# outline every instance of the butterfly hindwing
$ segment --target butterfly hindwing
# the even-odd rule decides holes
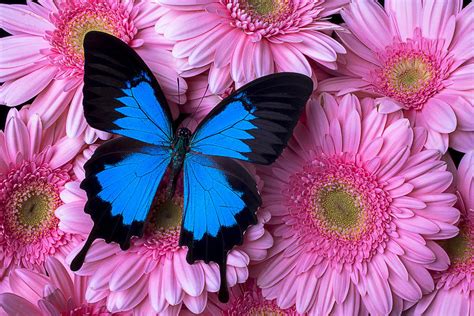
[[[249,224],[255,224],[255,212],[261,203],[255,182],[247,170],[236,161],[219,157],[212,157],[193,152],[189,152],[186,157],[184,165],[184,200],[183,233],[182,244],[197,246],[201,241],[208,239],[203,244],[209,244],[219,245],[215,247],[209,247],[210,251],[206,252],[202,247],[191,247],[188,253],[190,261],[201,259],[207,262],[219,260],[222,254],[218,252],[213,252],[213,249],[231,249],[234,245],[242,243],[242,234]]]
[[[225,99],[211,111],[196,129],[191,144],[192,150],[203,154],[233,158],[260,164],[270,164],[277,158],[285,147],[288,140],[312,91],[313,85],[309,77],[294,73],[279,73],[260,78],[244,86]]]
[[[80,186],[86,191],[88,200],[85,206],[85,212],[91,215],[94,222],[94,226],[82,254],[84,255],[95,238],[102,238],[109,242],[113,241],[119,243],[122,249],[129,248],[131,236],[141,236],[146,218],[159,184],[170,162],[170,149],[165,147],[153,145],[123,137],[106,142],[97,149],[91,158],[85,165],[86,175]],[[83,256],[78,256],[70,267],[79,268],[83,260]]]
[[[173,136],[172,120],[168,105],[159,85],[153,74],[140,57],[125,43],[113,36],[100,32],[87,32],[84,42],[85,60],[84,91],[84,111],[87,122],[94,128],[136,139],[145,142],[157,145],[166,145],[170,143]]]
[[[236,245],[242,244],[244,232],[249,225],[256,224],[256,210],[262,203],[254,180],[247,170],[236,161],[228,158],[208,156],[191,151],[186,156],[183,173],[184,181],[184,210],[180,244],[188,247],[187,261],[192,264],[195,260],[203,260],[207,263],[211,261],[218,263],[221,270],[221,290],[226,286],[225,278],[226,254]]]

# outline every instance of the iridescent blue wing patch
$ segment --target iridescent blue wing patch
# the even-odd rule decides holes
[[[167,102],[158,83],[150,70],[139,56],[126,44],[119,39],[105,33],[97,32],[88,32],[84,41],[85,61],[84,90],[84,111],[87,122],[93,127],[97,129],[121,135],[152,144],[159,145],[169,145],[173,136],[172,120]]]
[[[262,203],[254,180],[247,170],[234,160],[221,157],[213,157],[190,151],[186,156],[183,173],[184,185],[184,210],[180,244],[188,247],[187,260],[190,264],[197,260],[203,260],[207,263],[211,261],[218,263],[221,270],[221,288],[220,295],[226,295],[225,269],[227,253],[233,246],[242,244],[243,238],[243,233],[249,225],[256,224],[255,212]]]
[[[120,135],[125,137],[107,142],[100,146],[85,166],[86,176],[80,187],[86,191],[88,199],[84,211],[90,214],[94,222],[94,226],[83,248],[72,262],[71,267],[75,271],[81,267],[88,249],[96,238],[103,238],[108,242],[113,241],[119,243],[122,249],[129,248],[131,236],[142,236],[143,226],[161,179],[171,160],[171,147],[173,136],[172,122],[167,102],[153,74],[137,54],[121,40],[105,33],[97,32],[88,32],[84,40],[85,62],[84,87],[84,112],[87,122],[94,128]]]
[[[311,79],[304,75],[293,73],[279,73],[257,79],[246,85],[225,99],[211,111],[196,129],[191,142],[191,150],[209,155],[233,158],[260,164],[270,164],[277,158],[285,147],[299,118],[304,106],[312,92],[313,86]]]
[[[91,215],[94,222],[94,226],[84,247],[70,266],[74,270],[80,268],[89,247],[95,239],[102,238],[109,242],[114,241],[120,244],[122,249],[127,249],[130,245],[130,236],[141,236],[143,232],[143,227],[159,184],[170,162],[170,149],[165,147],[153,145],[122,137],[105,143],[98,148],[84,167],[87,174],[81,184],[81,188],[85,190],[88,198],[85,208],[85,212]]]

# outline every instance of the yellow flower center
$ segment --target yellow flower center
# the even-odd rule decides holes
[[[150,214],[150,219],[147,221],[152,233],[159,231],[165,231],[177,229],[180,229],[182,221],[183,209],[183,198],[181,194],[177,193],[169,200],[164,190],[159,190],[151,207]]]
[[[51,204],[55,204],[54,203],[49,196],[42,194],[34,195],[27,198],[22,204],[19,209],[18,214],[18,219],[21,224],[32,227],[40,225],[43,221],[48,215],[51,209]]]
[[[362,204],[357,194],[351,192],[342,185],[329,185],[331,186],[324,187],[315,195],[315,200],[317,207],[315,210],[315,217],[321,221],[327,229],[348,237],[354,237],[361,233],[364,222],[364,214]]]
[[[90,15],[77,15],[74,19],[70,21],[70,33],[69,42],[74,52],[82,56],[84,52],[83,47],[84,38],[88,32],[93,31],[98,31],[107,33],[113,35],[118,36],[118,33],[114,26],[113,22],[109,21],[109,17],[95,14]]]
[[[452,263],[463,262],[469,260],[473,257],[474,253],[474,246],[472,241],[469,236],[465,231],[461,225],[460,232],[457,236],[446,241],[444,247],[449,256]]]
[[[253,308],[249,311],[248,316],[284,316],[287,314],[283,311],[278,309],[271,306],[259,306]]]
[[[387,75],[393,89],[397,90],[399,92],[415,92],[423,88],[425,84],[431,80],[434,75],[433,68],[430,63],[426,62],[422,57],[410,58],[404,57],[393,63],[391,68],[388,69]]]
[[[278,20],[280,17],[285,15],[289,9],[291,4],[289,0],[248,0],[244,2],[243,6],[246,10],[251,15],[263,21],[270,22]]]
[[[26,242],[32,242],[41,237],[48,228],[57,226],[58,220],[55,216],[54,211],[61,203],[59,195],[52,186],[44,182],[34,182],[16,189],[8,200],[6,206],[11,212],[5,219],[5,225],[11,233],[11,237]]]

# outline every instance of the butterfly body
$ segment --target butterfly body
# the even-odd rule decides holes
[[[173,197],[176,187],[177,180],[182,170],[182,169],[186,155],[189,151],[189,146],[190,140],[192,133],[188,128],[183,127],[179,128],[177,132],[171,148],[172,150],[171,154],[170,173],[168,186],[166,190],[167,199],[171,199]]]
[[[70,264],[73,271],[80,269],[95,239],[102,238],[107,242],[117,242],[124,251],[131,246],[130,239],[134,236],[142,236],[153,199],[166,172],[169,176],[166,193],[169,198],[173,196],[180,174],[183,179],[183,205],[181,230],[179,244],[188,248],[186,259],[191,264],[198,260],[217,263],[220,269],[221,285],[218,297],[224,302],[228,298],[226,276],[227,253],[235,246],[243,244],[245,230],[257,222],[256,212],[262,203],[254,177],[239,161],[267,165],[275,161],[285,147],[313,88],[311,78],[295,73],[281,73],[262,77],[242,87],[218,104],[192,132],[186,128],[175,129],[166,99],[154,75],[140,57],[122,41],[108,34],[92,31],[87,34],[84,41],[85,63],[84,88],[84,113],[87,121],[92,127],[121,136],[101,145],[85,165],[85,178],[81,184],[88,198],[84,211],[91,215],[94,225],[82,249]]]

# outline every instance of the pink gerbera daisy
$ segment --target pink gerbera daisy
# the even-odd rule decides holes
[[[198,313],[203,311],[207,303],[208,292],[218,292],[220,283],[219,269],[216,263],[206,264],[200,261],[192,265],[186,262],[187,248],[178,246],[183,204],[182,197],[183,193],[179,186],[172,201],[166,202],[164,189],[160,189],[156,195],[148,225],[142,238],[132,238],[130,250],[122,251],[117,244],[106,244],[104,240],[96,240],[87,255],[83,267],[76,273],[90,277],[86,297],[89,302],[95,302],[106,298],[108,310],[112,312],[127,311],[133,309],[137,312],[146,315],[165,313],[177,315],[183,305],[193,312]],[[263,226],[269,215],[266,211],[258,213],[259,223],[246,231],[243,246],[237,247],[229,253],[227,264],[227,278],[229,286],[245,282],[249,275],[248,264],[266,259],[267,250],[272,244],[272,238]],[[66,183],[66,190],[61,194],[64,204],[55,213],[60,219],[60,227],[71,233],[86,233],[90,231],[93,223],[89,216],[83,212],[87,196],[79,187],[79,181]],[[72,260],[81,247],[79,247],[67,257]]]
[[[322,94],[320,102],[313,100],[307,106],[305,122],[298,125],[288,148],[273,165],[262,171],[264,209],[272,214],[268,226],[275,239],[271,254],[261,267],[258,283],[267,299],[274,299],[282,309],[295,305],[298,312],[313,315],[376,315],[399,314],[435,288],[429,270],[446,270],[449,260],[445,252],[434,240],[451,238],[457,234],[458,209],[452,207],[456,200],[456,195],[445,192],[452,182],[452,176],[437,150],[422,150],[427,134],[423,128],[411,128],[407,119],[401,117],[401,112],[385,116],[377,112],[372,98],[360,101],[350,94],[339,100],[327,94]]]
[[[456,237],[447,241],[444,245],[451,259],[451,264],[448,270],[435,276],[436,284],[436,289],[430,294],[424,297],[411,311],[414,315],[441,315],[464,316],[472,315],[474,312],[474,151],[470,151],[463,158],[460,163],[457,174],[457,182],[456,187],[458,194],[458,201],[456,206],[461,210],[460,234]]]
[[[94,130],[88,126],[83,116],[82,100],[83,74],[83,40],[86,33],[92,30],[106,32],[114,35],[130,45],[144,60],[157,77],[165,93],[171,101],[177,102],[179,94],[184,93],[186,86],[184,80],[180,79],[180,92],[177,87],[177,73],[171,53],[171,43],[153,31],[153,26],[164,10],[149,1],[129,0],[125,1],[111,0],[45,0],[38,4],[30,1],[25,5],[0,5],[0,26],[13,35],[0,39],[0,81],[5,82],[0,89],[0,104],[14,106],[26,101],[39,94],[32,106],[33,111],[40,114],[46,127],[50,126],[62,113],[67,113],[66,131],[69,137],[75,137],[85,132],[85,140],[89,143],[93,142],[97,135],[103,139],[108,137],[106,133]]]
[[[109,313],[106,309],[105,300],[97,303],[90,304],[85,299],[85,295],[87,278],[78,276],[71,277],[71,273],[60,261],[50,256],[45,263],[46,275],[24,269],[19,269],[12,273],[10,280],[11,288],[14,293],[6,293],[0,294],[0,307],[10,316],[26,315],[37,316],[49,316],[56,315],[81,316],[85,315],[92,316],[129,315],[124,313],[118,314]]]
[[[211,294],[209,297],[209,303],[203,313],[203,316],[214,316],[218,315],[225,316],[251,316],[255,315],[288,316],[295,316],[299,315],[294,307],[286,309],[282,309],[273,301],[266,300],[262,295],[261,290],[258,288],[254,279],[249,279],[246,283],[237,285],[230,289],[230,298],[228,303],[220,303],[216,294]]]
[[[173,48],[173,56],[180,59],[178,64],[183,76],[191,76],[209,69],[209,88],[212,93],[221,93],[234,81],[238,87],[261,76],[277,72],[289,71],[302,73],[310,76],[313,74],[310,59],[334,69],[337,54],[345,53],[345,49],[333,39],[325,34],[340,27],[327,21],[330,15],[337,12],[349,0],[330,0],[326,1],[302,0],[206,0],[202,1],[184,0],[180,1],[166,0],[156,0],[161,4],[171,9],[158,21],[156,29],[167,38],[177,42]]]
[[[19,112],[15,109],[11,109],[8,115],[4,133],[0,130],[0,282],[15,268],[21,267],[44,272],[43,264],[48,256],[56,256],[63,259],[77,243],[76,237],[72,234],[62,231],[58,226],[58,221],[53,212],[63,203],[60,198],[60,194],[64,188],[65,183],[74,179],[71,162],[82,146],[82,140],[67,138],[63,132],[57,132],[62,128],[54,125],[44,130],[39,116],[26,114],[27,108]]]
[[[321,91],[333,91],[341,95],[348,92],[361,91],[373,93],[377,98],[375,103],[381,113],[390,113],[402,109],[414,126],[423,126],[428,130],[427,148],[437,149],[444,153],[449,145],[457,150],[464,152],[474,148],[474,89],[474,53],[472,46],[474,39],[473,4],[462,10],[462,0],[440,1],[424,1],[420,0],[406,1],[391,0],[385,2],[385,10],[376,1],[354,1],[341,13],[351,34],[343,31],[337,33],[348,50],[348,55],[341,62],[341,77],[322,82],[320,87]]]

